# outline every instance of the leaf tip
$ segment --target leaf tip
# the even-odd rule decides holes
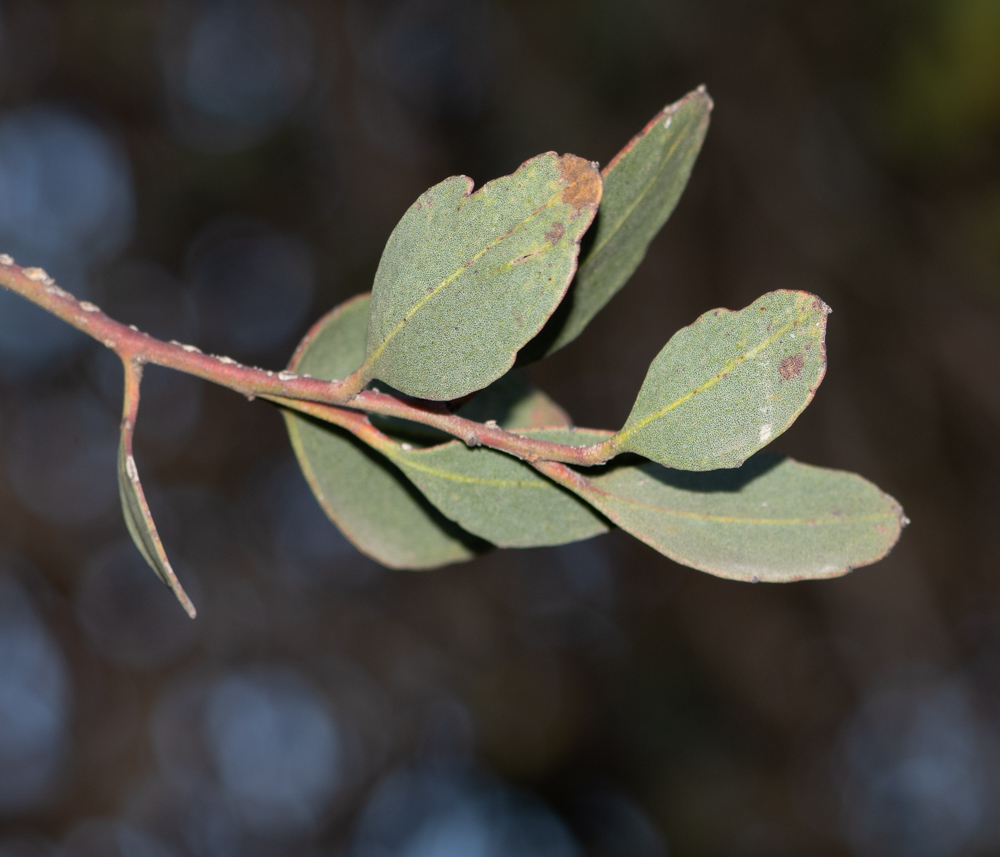
[[[704,100],[706,112],[709,113],[714,109],[714,101],[708,93],[707,88],[705,84],[701,84],[695,89],[694,93],[699,96]]]

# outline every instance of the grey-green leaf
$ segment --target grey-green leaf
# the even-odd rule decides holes
[[[436,507],[467,530],[501,547],[527,547],[563,544],[588,538],[607,531],[609,526],[592,508],[567,491],[542,476],[530,466],[508,455],[486,448],[470,449],[458,441],[422,450],[407,449],[397,446],[383,450]]]
[[[168,586],[191,618],[196,618],[196,609],[180,583],[169,561],[154,523],[140,480],[132,449],[132,440],[139,396],[139,369],[131,366],[126,368],[125,405],[125,415],[122,421],[117,466],[118,483],[123,515],[129,534],[140,553],[162,582]]]
[[[604,189],[600,209],[593,228],[584,240],[576,277],[564,301],[535,341],[528,345],[521,360],[537,359],[553,352],[574,340],[594,317],[627,282],[643,259],[650,243],[672,213],[687,183],[707,132],[712,102],[703,87],[659,112],[602,171]]]
[[[432,400],[452,400],[483,388],[504,374],[513,364],[517,351],[538,333],[562,299],[575,271],[580,239],[592,221],[601,197],[601,177],[594,164],[574,156],[545,153],[525,162],[514,174],[491,181],[473,194],[471,180],[463,176],[449,178],[424,193],[405,214],[388,241],[375,278],[369,318],[366,357],[360,374],[366,379],[377,378],[406,394]]]
[[[698,473],[672,471],[650,462],[639,465],[611,465],[591,478],[572,481],[576,491],[621,528],[679,563],[723,577],[747,581],[791,582],[796,580],[835,577],[883,558],[894,545],[907,521],[898,502],[858,475],[806,465],[773,453],[759,453],[740,469]]]
[[[737,466],[788,428],[811,400],[826,370],[824,337],[829,309],[819,298],[805,292],[781,290],[766,294],[744,310],[734,312],[723,309],[712,310],[675,334],[652,363],[625,426],[611,441],[616,452],[633,452],[670,467],[689,470],[707,470]]]
[[[384,565],[396,568],[425,569],[467,560],[487,547],[440,514],[394,466],[345,431],[291,412],[283,413],[294,450],[302,470],[321,506],[344,534],[361,551]],[[288,366],[291,371],[328,379],[345,376],[364,359],[369,296],[363,294],[347,302],[320,320],[304,338]]]

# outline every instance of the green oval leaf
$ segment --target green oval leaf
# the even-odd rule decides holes
[[[180,583],[169,561],[153,520],[141,483],[133,454],[132,441],[139,400],[139,382],[141,373],[138,367],[126,365],[124,415],[122,420],[117,465],[118,484],[124,520],[131,538],[145,560],[165,585],[171,590],[190,617],[195,619],[196,609]]]
[[[393,465],[342,429],[285,410],[284,418],[298,462],[322,508],[349,540],[364,553],[382,564],[396,568],[424,569],[467,560],[487,547],[440,514]],[[328,380],[346,375],[364,359],[369,296],[363,294],[347,302],[320,320],[306,335],[289,364],[289,370]]]
[[[584,502],[539,474],[534,468],[508,455],[485,448],[471,449],[457,441],[423,450],[414,450],[392,444],[381,450],[396,464],[436,507],[467,530],[501,547],[527,547],[564,544],[592,537],[608,530],[607,523]]]
[[[712,100],[701,87],[658,113],[603,170],[603,197],[594,226],[584,240],[575,279],[565,299],[538,337],[528,345],[521,357],[522,362],[539,359],[555,351],[577,338],[591,320],[627,282],[643,259],[650,243],[672,213],[687,183],[708,129]]]
[[[676,333],[653,361],[624,428],[611,441],[616,452],[633,452],[675,469],[700,470],[735,467],[787,429],[810,402],[825,372],[825,333],[828,308],[818,297],[805,292],[783,290],[768,293],[738,313],[721,308],[706,313],[692,324]]]
[[[575,270],[580,240],[593,218],[601,197],[601,177],[594,165],[575,156],[546,153],[527,161],[513,174],[490,182],[472,194],[472,181],[463,176],[449,178],[424,193],[407,212],[390,236],[377,272],[372,293],[365,361],[360,374],[366,379],[377,378],[409,395],[432,400],[452,400],[483,388],[504,374],[513,364],[517,351],[539,331],[563,298]]]
[[[759,453],[740,469],[698,473],[672,471],[650,462],[639,465],[610,465],[589,479],[583,477],[561,480],[621,528],[677,562],[718,576],[747,581],[789,582],[798,580],[834,577],[883,558],[894,545],[907,521],[898,502],[858,475],[806,465],[773,453]]]

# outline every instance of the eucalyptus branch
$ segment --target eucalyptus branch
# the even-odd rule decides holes
[[[438,429],[463,441],[469,446],[486,446],[528,461],[551,460],[586,466],[604,463],[615,455],[613,438],[585,447],[577,447],[529,438],[492,425],[467,419],[450,412],[444,403],[399,397],[375,390],[357,391],[355,375],[342,380],[321,380],[283,370],[275,371],[246,366],[227,356],[204,354],[196,346],[159,340],[142,331],[112,319],[92,303],[80,300],[61,288],[42,268],[17,266],[9,255],[0,254],[0,285],[20,295],[113,350],[127,364],[154,364],[192,375],[230,389],[252,400],[257,397],[282,400],[287,407],[295,400],[397,417]],[[313,415],[331,422],[332,410],[316,409]]]
[[[657,114],[605,169],[574,155],[543,153],[475,191],[469,177],[451,176],[428,190],[408,209],[388,240],[370,294],[357,295],[315,322],[282,371],[267,371],[181,343],[160,341],[64,291],[41,268],[21,268],[0,254],[0,283],[102,343],[121,358],[127,375],[117,474],[125,522],[140,553],[193,617],[194,608],[174,574],[148,508],[131,448],[145,363],[174,369],[280,406],[299,467],[325,513],[359,549],[390,568],[431,568],[470,559],[486,547],[532,547],[580,542],[617,526],[675,561],[724,577],[775,582],[835,576],[883,557],[907,522],[899,503],[862,478],[758,452],[791,426],[813,397],[826,372],[827,304],[805,291],[775,290],[741,310],[711,309],[672,336],[653,360],[626,422],[617,432],[570,428],[568,414],[510,369],[515,360],[543,358],[575,338],[630,277],[683,191],[707,128],[712,100],[700,89]],[[417,447],[390,436],[372,414],[432,428],[460,440]],[[575,469],[604,463],[620,453],[635,454],[606,468]],[[582,246],[581,239],[593,227],[593,240]],[[394,392],[369,387],[376,379]]]

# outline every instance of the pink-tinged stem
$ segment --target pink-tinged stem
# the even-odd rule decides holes
[[[372,390],[358,391],[357,373],[342,380],[325,381],[285,371],[270,371],[242,365],[229,357],[203,354],[196,346],[158,340],[132,326],[127,326],[112,319],[91,303],[79,300],[61,288],[41,268],[20,268],[5,254],[0,254],[0,285],[18,294],[112,349],[126,363],[160,365],[224,386],[252,399],[258,396],[303,401],[398,417],[440,429],[472,446],[483,445],[528,461],[561,461],[586,466],[604,463],[616,454],[610,440],[584,447],[575,447],[524,437],[497,427],[476,422],[453,414],[443,404],[397,397]]]

